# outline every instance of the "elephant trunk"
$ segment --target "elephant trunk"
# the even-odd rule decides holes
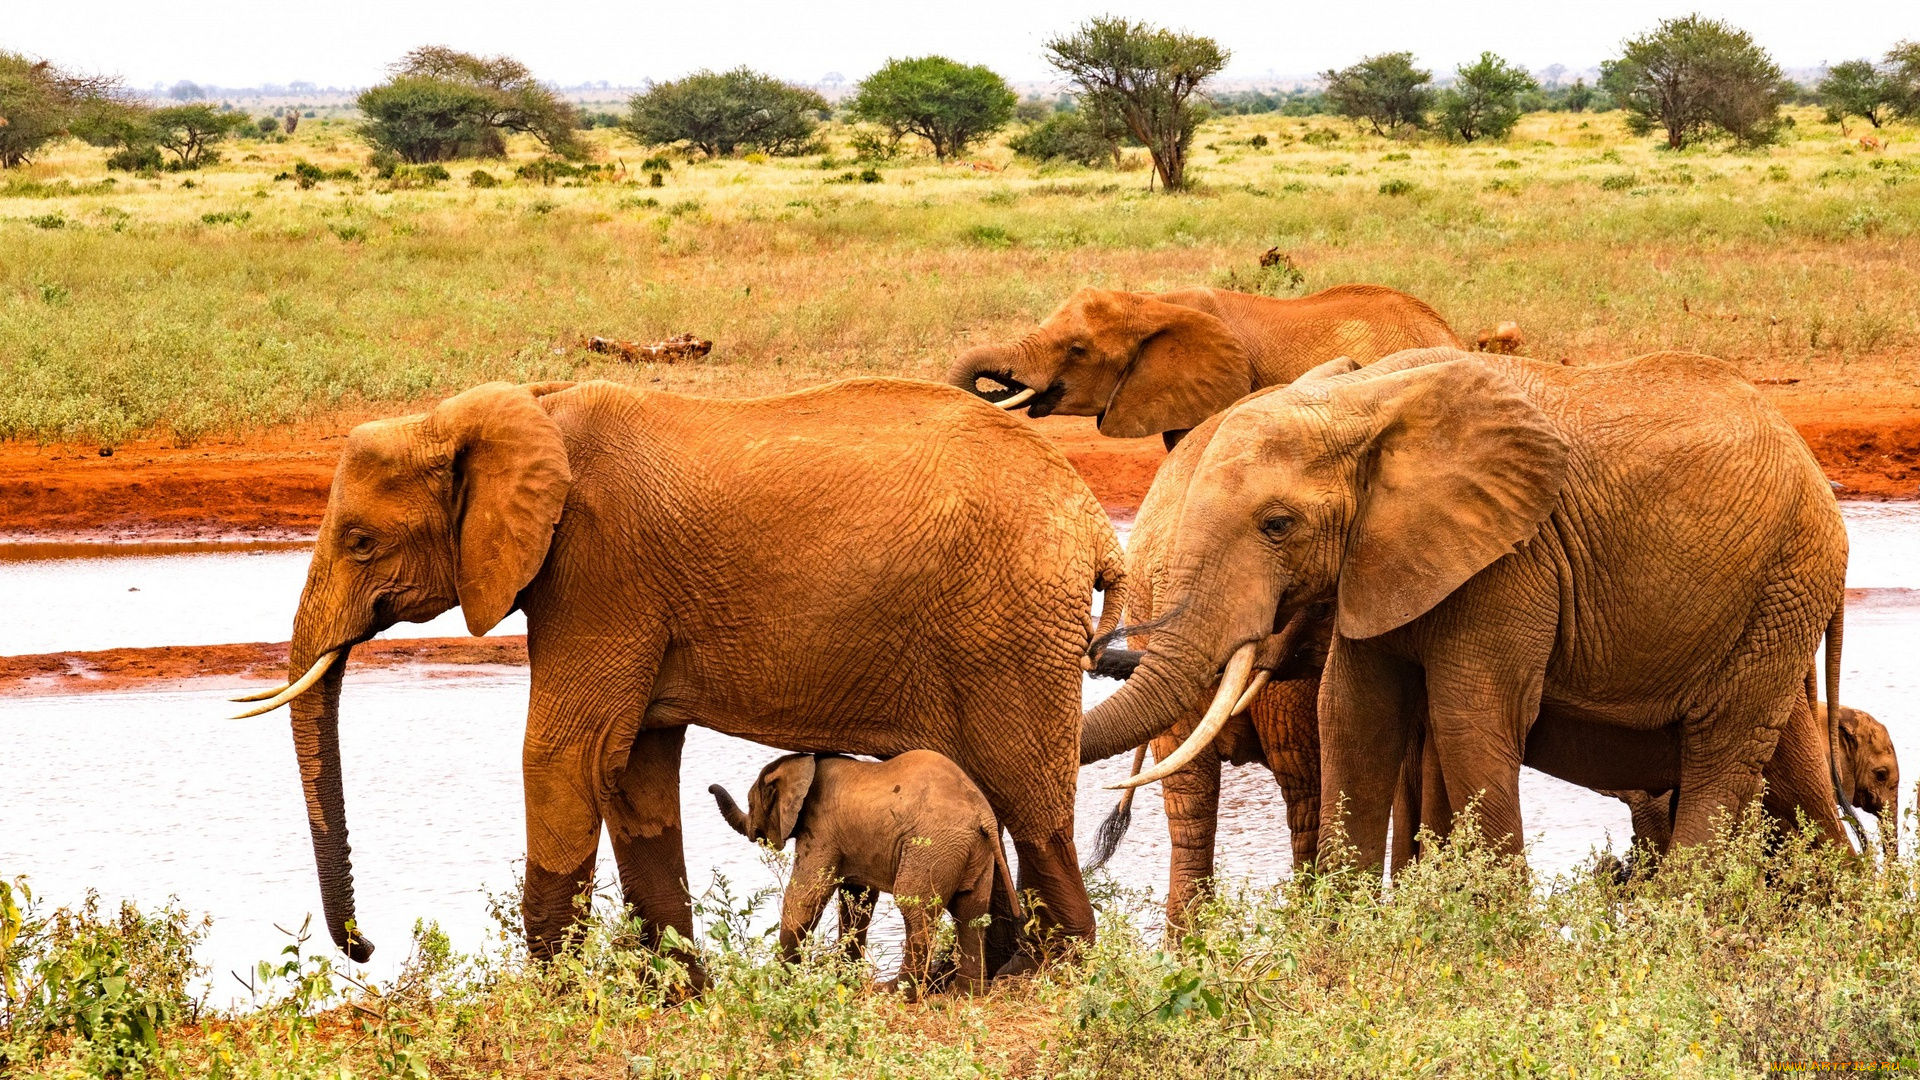
[[[969,349],[956,360],[947,373],[947,383],[984,397],[977,385],[978,377],[986,375],[1004,383],[1012,381],[1016,357],[1012,347],[1002,344],[988,344]],[[1008,386],[1010,391],[1019,387]]]
[[[1084,714],[1080,744],[1082,765],[1106,759],[1147,742],[1164,731],[1194,707],[1209,688],[1215,665],[1205,651],[1196,648],[1165,630],[1155,632],[1152,644],[1134,668],[1125,686]]]
[[[723,786],[717,783],[709,786],[708,791],[714,797],[720,813],[728,825],[743,836],[749,835],[748,821],[744,813]]]
[[[338,735],[339,702],[348,650],[342,648],[342,654],[310,692],[292,701],[292,728],[311,833],[326,925],[334,944],[356,962],[366,963],[373,953],[373,944],[352,925],[355,918],[353,880],[344,805],[343,781]],[[306,671],[319,651],[296,644],[291,654],[293,672]]]

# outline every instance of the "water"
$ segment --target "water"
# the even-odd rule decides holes
[[[212,964],[216,1003],[240,989],[227,973],[272,956],[319,901],[294,758],[283,714],[249,721],[226,721],[228,691],[211,685],[163,691],[0,700],[0,875],[30,874],[37,892],[54,903],[72,903],[93,886],[110,902],[126,896],[149,906],[171,896],[216,920],[203,956]],[[390,975],[416,918],[436,918],[462,948],[478,946],[491,931],[485,890],[507,890],[525,846],[518,761],[528,691],[525,669],[478,668],[355,672],[344,690],[342,742],[362,925],[381,948],[370,973]],[[89,559],[0,558],[0,594],[10,601],[0,628],[0,655],[157,644],[194,644],[285,639],[308,556],[283,547]],[[1856,589],[1846,629],[1844,701],[1873,713],[1889,726],[1911,781],[1920,767],[1920,726],[1906,706],[1920,686],[1911,648],[1920,618],[1920,506],[1868,504],[1845,507],[1854,546],[1848,584]],[[689,870],[696,892],[722,872],[740,894],[777,883],[755,849],[721,822],[704,788],[723,782],[739,797],[774,751],[706,730],[691,729],[681,778]],[[1623,848],[1632,830],[1622,804],[1528,770],[1521,781],[1532,865],[1548,873],[1576,866],[1597,846]],[[1256,887],[1273,883],[1291,870],[1280,791],[1263,767],[1225,768],[1217,872]],[[1136,799],[1133,827],[1109,868],[1118,884],[1163,895],[1169,849],[1158,789],[1150,785]],[[1083,849],[1117,795],[1102,786],[1124,775],[1130,755],[1082,770],[1077,823]],[[457,611],[433,624],[395,628],[409,635],[464,634]],[[874,936],[884,955],[899,929],[883,907]],[[1119,684],[1089,679],[1085,698],[1090,705]]]

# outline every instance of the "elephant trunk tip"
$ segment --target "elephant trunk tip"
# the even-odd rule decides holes
[[[353,962],[363,964],[369,962],[375,951],[375,946],[370,940],[360,933],[357,927],[348,926],[342,934],[336,936],[336,943]]]
[[[749,835],[748,824],[745,816],[735,801],[721,784],[710,784],[707,790],[715,800],[719,811],[729,826],[744,836]]]

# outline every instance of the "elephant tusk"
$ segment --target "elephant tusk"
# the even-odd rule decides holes
[[[334,650],[320,656],[305,674],[261,704],[236,715],[231,719],[245,719],[275,710],[299,697],[316,683],[340,655],[340,650]]]
[[[1173,754],[1157,763],[1153,769],[1112,785],[1108,785],[1110,789],[1128,789],[1159,781],[1182,768],[1208,746],[1224,727],[1248,685],[1258,643],[1250,642],[1236,650],[1228,662],[1219,687],[1206,713],[1194,731]]]
[[[1035,396],[1036,392],[1033,388],[1027,388],[1018,392],[1007,398],[994,403],[999,408],[1003,410],[1013,410]]]
[[[1271,675],[1269,670],[1262,669],[1254,673],[1244,692],[1240,696],[1233,708],[1230,715],[1237,716],[1245,712],[1250,706],[1257,695],[1269,682]]]
[[[284,682],[275,687],[249,694],[233,697],[227,700],[234,702],[250,702],[264,700],[276,696],[292,684]]]

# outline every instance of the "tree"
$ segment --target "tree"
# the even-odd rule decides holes
[[[1582,112],[1593,105],[1597,92],[1585,82],[1584,78],[1576,78],[1575,82],[1566,90],[1564,100],[1567,110],[1576,113]]]
[[[1792,94],[1779,68],[1746,32],[1720,21],[1693,15],[1661,22],[1653,31],[1625,42],[1622,58],[1603,63],[1602,86],[1627,113],[1628,129],[1640,136],[1664,128],[1669,149],[1679,149],[1707,138],[1724,135],[1746,145],[1762,144],[1774,138],[1781,126],[1779,108]]]
[[[62,70],[47,62],[0,50],[0,167],[11,168],[28,163],[44,145],[69,133],[71,126],[98,103],[121,100],[122,94],[118,81],[109,77],[80,75]]]
[[[968,145],[1003,127],[1013,115],[1018,98],[1002,77],[983,65],[966,66],[939,56],[890,61],[860,83],[849,112],[854,118],[882,125],[893,132],[908,132],[927,140],[940,160],[962,154]]]
[[[1323,72],[1326,99],[1336,114],[1358,121],[1365,120],[1377,136],[1391,134],[1403,127],[1424,127],[1433,92],[1430,86],[1431,73],[1413,67],[1411,52],[1396,52],[1372,56],[1344,69]]]
[[[437,45],[414,49],[390,69],[392,78],[360,94],[357,104],[369,120],[360,133],[374,146],[417,164],[467,157],[503,156],[506,132],[529,134],[549,152],[567,157],[584,156],[585,148],[577,137],[578,111],[536,80],[524,65],[508,56],[481,57]]]
[[[630,99],[628,115],[622,127],[642,145],[659,146],[684,143],[710,156],[730,155],[743,146],[773,154],[798,154],[812,141],[820,114],[828,110],[827,102],[815,91],[787,84],[743,66],[723,73],[704,70],[678,80],[657,84]]]
[[[1817,92],[1826,108],[1828,122],[1842,122],[1848,116],[1859,116],[1868,120],[1873,127],[1880,127],[1893,111],[1897,96],[1894,81],[1871,61],[1862,59],[1835,64],[1817,86]]]
[[[1920,118],[1920,41],[1902,41],[1886,54],[1885,61],[1889,67],[1890,98],[1893,111],[1902,118],[1911,119]]]
[[[1536,89],[1538,84],[1524,69],[1511,65],[1491,52],[1484,52],[1474,64],[1456,68],[1456,82],[1438,95],[1441,124],[1449,136],[1464,142],[1472,142],[1482,138],[1503,138],[1512,130],[1520,116],[1519,98],[1522,93]]]
[[[1130,135],[1148,147],[1156,173],[1167,191],[1185,188],[1187,157],[1195,129],[1206,115],[1203,85],[1223,68],[1231,55],[1210,38],[1175,32],[1120,18],[1093,18],[1071,34],[1049,40],[1043,45],[1051,64],[1072,82],[1083,109],[1119,118]]]
[[[248,115],[240,112],[222,112],[207,104],[190,104],[157,109],[147,117],[146,124],[151,134],[152,144],[173,154],[177,158],[173,168],[184,170],[196,169],[219,161],[219,153],[212,147],[228,135],[249,125]]]

